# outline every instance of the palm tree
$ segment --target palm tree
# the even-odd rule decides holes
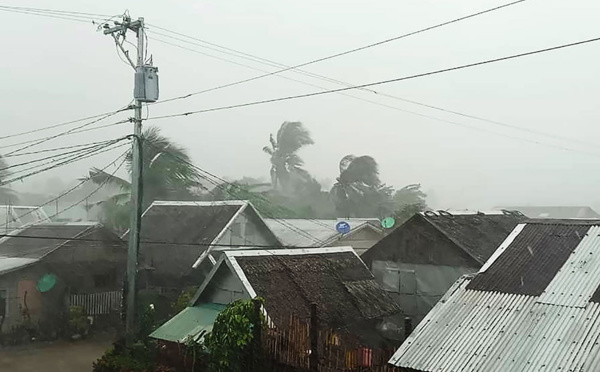
[[[270,135],[270,145],[263,148],[264,152],[270,155],[271,165],[270,175],[273,188],[288,191],[293,184],[300,183],[312,180],[312,177],[302,167],[304,164],[303,160],[297,155],[297,151],[303,147],[314,143],[308,131],[301,122],[286,122],[282,124],[277,133],[276,138]]]
[[[382,187],[379,177],[378,165],[374,158],[370,156],[360,156],[348,155],[341,159],[339,166],[340,174],[331,190],[336,208],[343,217],[357,217],[367,215],[370,211],[364,210],[369,206],[367,201],[375,196],[380,196],[382,189],[387,191],[387,187]]]
[[[142,133],[142,152],[143,166],[142,170],[143,190],[143,209],[156,200],[175,200],[190,199],[194,197],[190,189],[200,185],[200,173],[191,163],[187,150],[173,143],[167,138],[161,135],[159,129],[155,127],[150,127]],[[87,178],[96,184],[115,186],[121,191],[107,200],[102,202],[105,222],[110,226],[121,231],[127,228],[129,223],[127,210],[130,202],[131,182],[103,171],[97,168],[92,168]],[[131,151],[126,155],[126,163],[128,171],[131,175],[133,157]]]
[[[9,203],[15,203],[17,200],[16,193],[8,186],[2,185],[0,188],[0,204]],[[7,162],[4,157],[0,156],[0,185],[8,181],[11,175],[10,168]]]

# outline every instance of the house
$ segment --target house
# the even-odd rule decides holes
[[[142,215],[142,226],[140,236],[140,265],[142,273],[140,277],[140,288],[155,289],[167,296],[176,296],[186,287],[199,285],[212,268],[221,250],[250,245],[276,248],[282,245],[249,201],[184,202],[180,201],[154,201]]]
[[[318,219],[265,219],[269,227],[286,246],[307,247],[352,246],[359,256],[384,237],[386,232],[381,226],[379,220],[374,218],[368,219],[353,218],[351,219],[336,220]],[[335,225],[341,221],[347,222],[350,227],[350,232],[343,234],[337,231]]]
[[[530,218],[541,218],[564,219],[576,218],[591,219],[595,219],[600,218],[600,215],[590,207],[584,206],[516,206],[514,207],[499,207],[498,210],[505,210],[518,211]]]
[[[417,325],[450,287],[461,275],[478,271],[485,262],[490,257],[497,247],[523,218],[521,214],[497,212],[452,212],[443,211],[433,212],[429,211],[417,214],[396,229],[366,252],[361,257],[381,284],[396,300],[407,316],[411,324]]]
[[[41,223],[21,228],[0,239],[0,317],[1,333],[21,324],[44,324],[50,327],[62,327],[68,305],[82,305],[88,316],[103,316],[120,310],[122,288],[127,256],[126,245],[115,235],[99,223]]]
[[[461,277],[420,324],[392,358],[391,363],[407,371],[583,371],[600,371],[600,221],[554,220],[537,220],[518,225],[477,273]]]
[[[174,342],[182,342],[189,337],[200,338],[202,330],[209,330],[220,308],[238,299],[261,297],[265,300],[265,314],[276,327],[287,327],[291,316],[306,320],[310,318],[310,304],[316,304],[320,328],[339,332],[341,338],[346,337],[366,346],[379,346],[393,343],[385,333],[385,329],[398,316],[402,322],[401,311],[388,294],[377,284],[372,275],[351,247],[329,247],[309,249],[250,250],[237,250],[225,251],[197,292],[189,307],[154,332],[151,337]]]
[[[6,234],[18,228],[31,224],[41,222],[45,223],[50,222],[50,220],[42,208],[33,206],[4,205],[0,205],[0,231],[2,234]]]

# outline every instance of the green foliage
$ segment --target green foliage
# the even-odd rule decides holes
[[[253,300],[237,300],[226,307],[217,317],[213,326],[212,332],[208,333],[204,339],[204,344],[209,353],[211,372],[241,372],[250,352],[250,347],[253,340],[253,329],[255,321],[255,306]],[[265,326],[266,322],[261,313],[260,318],[261,325]],[[263,304],[263,299],[257,298],[256,300]]]
[[[71,306],[69,309],[69,317],[68,321],[69,327],[72,333],[75,334],[85,335],[89,330],[89,324],[83,307],[79,306]]]
[[[395,192],[393,199],[396,209],[394,216],[396,220],[396,224],[399,225],[403,223],[414,215],[427,209],[426,199],[427,195],[421,190],[421,184],[411,184]]]
[[[157,364],[156,361],[158,353],[156,343],[137,343],[126,349],[113,347],[106,352],[103,356],[93,363],[93,372],[168,372],[173,370]]]
[[[197,287],[189,287],[184,290],[179,296],[175,302],[171,306],[171,311],[172,315],[175,315],[182,311],[189,306],[189,304],[195,294],[197,290]]]
[[[392,188],[381,183],[379,176],[378,163],[370,156],[360,156],[348,155],[341,159],[339,166],[340,174],[331,190],[332,197],[339,215],[346,218],[355,217],[384,217],[394,209],[391,206],[391,197],[393,192]]]
[[[270,135],[270,145],[263,148],[264,152],[270,155],[271,165],[271,180],[273,188],[288,193],[293,192],[296,188],[301,187],[305,184],[312,184],[316,182],[309,174],[306,170],[302,169],[304,162],[297,153],[301,148],[314,143],[308,131],[301,122],[284,122],[280,127],[276,136]]]
[[[144,194],[143,204],[144,208],[156,200],[188,200],[193,198],[192,188],[199,185],[200,177],[199,171],[191,165],[190,157],[185,149],[175,144],[160,134],[160,130],[156,127],[149,127],[144,131],[142,144],[143,160],[143,176]],[[129,181],[123,179],[105,172],[97,168],[92,168],[87,178],[96,184],[117,186],[122,192],[113,196],[107,200],[100,203],[103,207],[103,221],[106,225],[115,227],[117,231],[124,231],[129,225],[128,213],[129,209],[131,185]],[[132,169],[132,155],[131,150],[126,157],[126,164],[130,174]]]

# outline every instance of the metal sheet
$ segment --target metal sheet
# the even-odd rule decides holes
[[[400,367],[423,371],[577,371],[593,371],[592,367],[600,356],[596,351],[600,330],[600,305],[589,302],[586,307],[562,306],[540,303],[535,296],[467,290],[468,278],[462,278],[427,316],[391,359],[390,363]]]
[[[201,304],[193,307],[188,307],[172,318],[152,333],[149,337],[168,341],[181,343],[186,341],[190,337],[196,340],[201,336],[202,331],[210,331],[218,313],[226,307],[224,305],[216,304]]]

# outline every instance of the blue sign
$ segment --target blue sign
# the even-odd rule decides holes
[[[349,223],[344,221],[340,221],[335,226],[337,231],[342,234],[347,234],[351,229],[351,227]]]

